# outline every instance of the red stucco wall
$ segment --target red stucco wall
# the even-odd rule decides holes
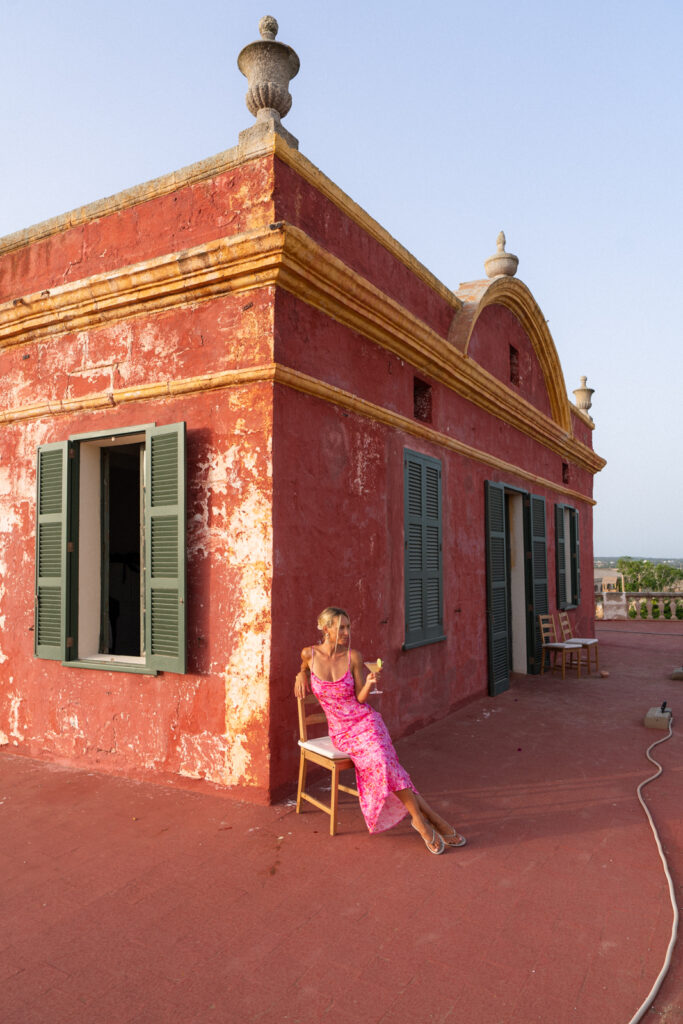
[[[268,782],[268,674],[270,646],[271,508],[270,479],[271,385],[263,384],[199,398],[130,405],[122,409],[9,428],[2,431],[2,464],[15,466],[11,495],[2,495],[2,615],[11,628],[3,630],[1,649],[0,728],[18,752],[126,774],[193,778],[249,790],[253,799],[266,799]],[[33,587],[35,523],[35,454],[37,445],[86,430],[117,430],[153,420],[161,424],[183,420],[187,422],[188,486],[188,672],[182,676],[166,672],[155,677],[79,668],[33,657]],[[253,556],[258,549],[264,553],[262,565]]]
[[[297,759],[292,687],[301,648],[316,640],[317,613],[331,603],[347,608],[352,620],[352,642],[369,657],[381,656],[385,664],[380,709],[395,737],[442,716],[469,698],[488,690],[484,481],[497,481],[546,498],[550,608],[556,612],[554,504],[573,502],[561,493],[453,453],[444,447],[284,388],[276,389],[274,454],[273,709],[271,740],[275,790],[294,777]],[[280,292],[276,297],[275,352],[277,360],[412,420],[414,368],[290,295]],[[446,641],[403,652],[404,631],[403,522],[403,448],[413,449],[442,460],[444,610]],[[515,430],[434,381],[432,428],[562,485],[563,459],[538,441]],[[496,352],[503,347],[506,365],[511,338],[525,360],[520,393],[546,411],[549,405],[539,363],[517,320],[503,307],[492,306],[478,328],[478,350],[486,353],[490,372],[502,364]],[[578,633],[592,630],[592,517],[590,504],[580,503],[582,585],[582,606],[569,614]],[[593,479],[587,471],[571,465],[572,486],[591,496]]]

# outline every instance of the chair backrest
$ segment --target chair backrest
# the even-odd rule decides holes
[[[538,618],[542,641],[543,644],[553,643],[557,642],[556,630],[553,616],[549,614],[539,614]]]
[[[564,641],[570,641],[573,637],[573,633],[567,611],[560,611],[559,614],[560,625],[562,632]]]
[[[299,737],[301,741],[306,742],[309,738],[308,731],[308,727],[314,725],[324,723],[327,728],[327,719],[317,699],[314,694],[309,694],[304,698],[297,697],[299,728]],[[308,712],[308,708],[313,709]]]

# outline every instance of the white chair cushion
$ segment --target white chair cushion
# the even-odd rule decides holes
[[[341,759],[348,758],[349,755],[338,750],[333,744],[330,736],[324,736],[304,741],[298,740],[300,746],[311,751],[332,759]]]
[[[569,642],[584,645],[590,645],[599,643],[597,638],[577,638],[575,637]]]
[[[558,649],[560,650],[565,649],[575,649],[581,647],[582,645],[580,641],[573,639],[572,641],[562,642],[559,641],[555,642],[545,642],[541,645],[545,648]]]

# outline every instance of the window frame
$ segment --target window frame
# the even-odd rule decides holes
[[[164,670],[184,675],[186,668],[186,424],[182,422],[158,426],[154,423],[71,435],[68,439],[38,447],[37,455],[36,506],[36,532],[34,656],[59,661],[66,666],[152,675]],[[141,656],[110,655],[80,656],[78,641],[80,526],[82,513],[80,472],[81,445],[103,441],[124,443],[134,435],[140,436],[145,477],[141,564],[144,587],[140,603],[145,625]],[[100,529],[103,511],[98,502]]]
[[[435,458],[406,448],[404,454],[404,635],[403,651],[446,640],[443,621],[443,526],[442,487],[442,461]],[[434,608],[434,587],[436,583],[436,608]],[[414,625],[417,614],[420,619],[420,626]]]

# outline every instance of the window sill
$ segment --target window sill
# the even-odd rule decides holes
[[[426,639],[413,641],[409,643],[405,643],[401,646],[403,651],[407,651],[416,648],[444,641],[446,640],[446,634]]]
[[[158,674],[158,670],[149,667],[140,661],[134,662],[127,662],[119,660],[83,659],[84,660],[63,661],[62,665],[66,667],[92,669],[155,676]]]

